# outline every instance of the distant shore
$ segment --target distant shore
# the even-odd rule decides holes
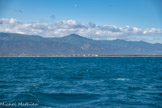
[[[52,55],[48,56],[42,55],[30,55],[32,56],[26,55],[24,56],[22,55],[18,56],[0,56],[1,57],[162,57],[162,55]]]

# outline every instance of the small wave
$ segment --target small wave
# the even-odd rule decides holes
[[[50,94],[46,93],[42,93],[38,92],[40,93],[36,93],[38,99],[42,100],[43,101],[49,100],[47,101],[50,102],[56,102],[53,104],[64,104],[62,103],[66,104],[69,103],[67,104],[72,103],[80,103],[90,101],[97,99],[98,99],[99,95],[100,94],[96,94],[82,93],[52,93]]]
[[[127,78],[116,78],[118,79],[113,79],[115,80],[126,81],[131,80]]]
[[[0,80],[0,83],[6,83],[8,81]]]

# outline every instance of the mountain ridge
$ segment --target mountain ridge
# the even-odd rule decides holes
[[[0,33],[0,56],[41,56],[62,55],[71,55],[82,54],[80,55],[86,54],[90,54],[90,55],[94,54],[101,55],[162,55],[162,44],[157,43],[153,44],[142,41],[128,41],[117,39],[119,40],[95,40],[80,36],[80,35],[75,34],[71,34],[63,37],[57,38],[46,38],[36,35],[30,35],[11,33]]]

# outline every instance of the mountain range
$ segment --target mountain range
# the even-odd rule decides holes
[[[127,41],[118,39],[116,40],[95,40],[87,38],[81,36],[76,34],[72,34],[67,36],[56,38],[45,38],[41,36],[33,35],[28,35],[12,33],[0,33],[0,56],[45,56],[66,55],[115,55],[162,55],[162,44],[157,43],[155,44],[148,43],[143,41]]]

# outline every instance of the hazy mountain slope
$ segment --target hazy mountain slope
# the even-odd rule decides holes
[[[59,38],[45,38],[38,36],[30,35],[26,35],[11,33],[0,33],[0,56],[26,56],[26,55],[30,56],[34,56],[38,55],[42,56],[59,55],[83,54],[91,54],[110,55],[144,55],[142,54],[149,55],[158,55],[162,54],[162,44],[152,44],[141,41],[139,42],[134,41],[114,40],[109,41],[107,40],[94,40],[90,39],[74,34]]]

